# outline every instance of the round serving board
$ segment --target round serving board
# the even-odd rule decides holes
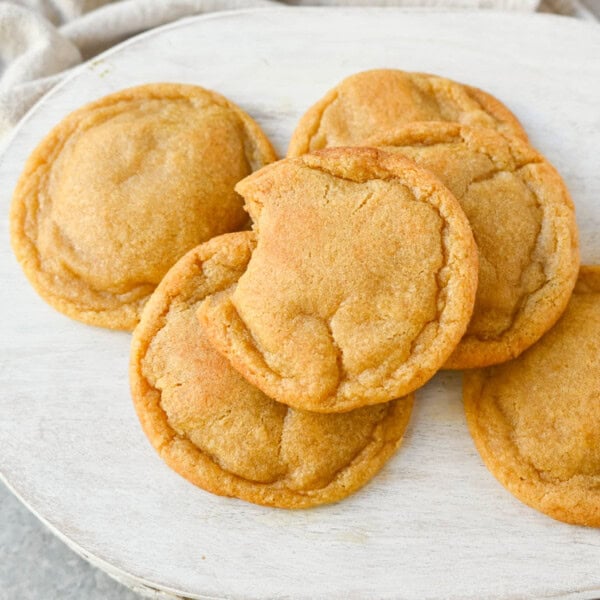
[[[576,203],[584,262],[600,262],[600,26],[559,17],[365,9],[287,9],[223,13],[185,20],[138,37],[83,66],[36,105],[21,124],[2,157],[0,167],[0,364],[0,472],[14,492],[45,522],[78,552],[129,584],[193,598],[272,599],[443,598],[447,599],[596,598],[600,595],[600,531],[559,524],[527,507],[503,490],[483,465],[468,434],[462,410],[459,373],[441,373],[420,392],[403,448],[365,489],[339,504],[297,512],[265,508],[211,495],[191,485],[163,464],[142,434],[129,395],[127,370],[130,335],[85,326],[60,315],[38,298],[23,276],[9,248],[7,217],[12,190],[28,154],[53,125],[81,104],[128,86],[155,81],[191,82],[219,91],[243,107],[260,122],[282,156],[297,119],[323,93],[346,75],[368,68],[389,67],[437,73],[487,89],[505,102],[523,122],[533,142],[555,164],[567,182]]]

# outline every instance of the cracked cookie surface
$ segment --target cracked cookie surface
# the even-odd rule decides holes
[[[400,155],[367,148],[332,148],[273,164],[247,178],[236,187],[245,200],[259,238],[246,272],[229,292],[212,295],[201,306],[198,313],[209,338],[241,374],[269,396],[288,405],[318,412],[340,412],[397,398],[423,385],[443,364],[464,333],[472,311],[477,280],[477,260],[475,244],[466,218],[456,199],[434,176]]]
[[[579,266],[578,242],[573,203],[560,175],[542,156],[521,140],[500,134],[488,128],[476,128],[450,123],[413,123],[369,140],[368,144],[399,152],[435,174],[458,199],[470,223],[479,252],[479,279],[474,311],[465,336],[444,366],[456,369],[482,367],[503,362],[517,356],[541,337],[558,319],[566,307],[576,280]]]
[[[196,86],[172,84],[152,84],[123,90],[93,102],[70,114],[46,136],[29,158],[15,190],[11,211],[11,241],[16,255],[30,282],[46,301],[68,316],[91,324],[118,329],[132,329],[137,322],[143,305],[169,267],[184,253],[215,235],[245,227],[247,220],[240,197],[234,192],[234,185],[248,174],[276,159],[273,148],[256,123],[247,114],[220,95]]]
[[[175,470],[195,484],[214,493],[237,497],[256,503],[289,508],[307,507],[341,499],[365,484],[383,465],[399,445],[409,419],[413,400],[411,396],[387,403],[342,414],[324,415],[291,409],[270,399],[243,379],[210,344],[196,316],[197,306],[205,296],[233,286],[245,269],[254,246],[252,232],[242,232],[217,237],[189,252],[167,274],[149,301],[133,337],[130,370],[134,404],[146,434],[163,459]]]
[[[527,135],[516,117],[498,100],[482,90],[434,75],[389,69],[380,69],[357,73],[346,78],[307,111],[300,120],[291,138],[287,155],[291,157],[327,147],[362,145],[371,136],[380,135],[405,123],[416,121],[451,121],[467,125],[489,127],[527,140]]]
[[[465,372],[463,387],[465,409],[470,432],[485,463],[493,474],[509,491],[526,504],[552,517],[569,523],[600,527],[600,267],[585,267],[581,270],[574,293],[562,318],[541,340],[513,361],[485,369]]]

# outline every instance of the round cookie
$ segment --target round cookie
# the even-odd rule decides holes
[[[133,338],[130,372],[135,407],[148,438],[169,466],[198,486],[217,494],[237,497],[254,503],[287,508],[301,508],[339,500],[361,487],[375,475],[400,444],[410,416],[413,402],[412,396],[376,406],[341,414],[323,415],[294,410],[273,401],[243,379],[209,343],[196,317],[196,308],[205,296],[232,285],[244,271],[253,248],[253,237],[249,231],[219,236],[190,251],[169,271],[147,304]]]
[[[517,356],[541,337],[557,320],[565,309],[576,281],[579,265],[577,230],[572,200],[559,174],[543,157],[522,140],[500,134],[488,128],[475,128],[452,123],[423,123],[410,124],[369,140],[369,144],[398,152],[433,172],[458,199],[470,222],[479,253],[479,279],[474,311],[465,336],[446,363],[446,368],[461,369],[486,366],[503,362]]]
[[[573,296],[563,317],[539,342],[513,361],[485,369],[465,372],[463,387],[464,402],[468,425],[479,452],[490,471],[509,491],[526,504],[556,519],[575,524],[600,527],[600,267],[582,267]]]
[[[397,398],[423,385],[444,363],[464,333],[472,312],[477,280],[477,252],[468,222],[456,199],[433,175],[396,153],[388,153],[370,148],[333,148],[277,162],[244,179],[236,188],[244,198],[258,234],[258,241],[247,270],[232,289],[210,297],[200,307],[199,316],[213,344],[245,378],[274,399],[297,408],[319,412],[340,412]]]
[[[11,242],[21,266],[38,293],[55,308],[71,317],[90,324],[119,329],[133,329],[145,302],[169,267],[188,250],[216,235],[245,227],[247,220],[240,197],[234,192],[234,184],[255,170],[276,159],[272,146],[255,122],[245,113],[222,96],[194,85],[151,84],[120,91],[91,103],[70,114],[53,129],[31,154],[16,188],[11,209]]]
[[[331,90],[302,116],[291,138],[287,155],[291,157],[332,146],[365,145],[364,141],[373,136],[380,135],[403,124],[415,121],[449,121],[469,125],[489,127],[527,140],[527,135],[518,120],[501,102],[482,90],[433,75],[389,69],[381,69],[362,72],[349,76]]]

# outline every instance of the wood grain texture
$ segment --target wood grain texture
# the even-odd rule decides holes
[[[600,180],[597,175],[600,146],[600,31],[596,25],[556,17],[398,11],[393,9],[285,9],[229,13],[190,19],[141,36],[89,63],[43,99],[23,121],[0,161],[0,309],[0,385],[0,473],[27,505],[76,550],[129,584],[197,598],[274,599],[295,598],[431,598],[468,599],[567,598],[590,599],[600,596],[600,531],[560,524],[526,507],[504,491],[484,467],[468,435],[461,404],[459,374],[441,373],[417,395],[415,412],[402,449],[368,487],[339,504],[301,512],[274,510],[213,496],[191,486],[162,463],[143,436],[130,402],[127,376],[129,335],[86,327],[54,312],[29,287],[9,249],[7,214],[13,187],[29,152],[57,120],[85,102],[127,86],[154,81],[193,82],[219,91],[255,116],[283,155],[297,119],[309,105],[347,74],[366,68],[392,67],[438,73],[485,88],[507,103],[525,125],[533,142],[562,173],[576,202],[584,263],[600,262]]]

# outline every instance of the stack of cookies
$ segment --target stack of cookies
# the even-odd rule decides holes
[[[600,267],[580,268],[573,203],[557,171],[528,144],[526,132],[508,109],[487,93],[437,76],[378,69],[348,77],[306,112],[293,134],[286,159],[278,161],[267,138],[248,115],[220,95],[192,86],[155,84],[118,92],[70,114],[33,152],[17,187],[11,214],[13,248],[38,292],[60,311],[90,324],[134,330],[130,371],[133,398],[143,429],[164,460],[187,479],[212,492],[280,508],[306,507],[339,500],[365,484],[398,448],[410,417],[414,393],[440,369],[465,369],[465,404],[470,431],[488,467],[518,498],[550,515],[569,522],[600,526]]]

